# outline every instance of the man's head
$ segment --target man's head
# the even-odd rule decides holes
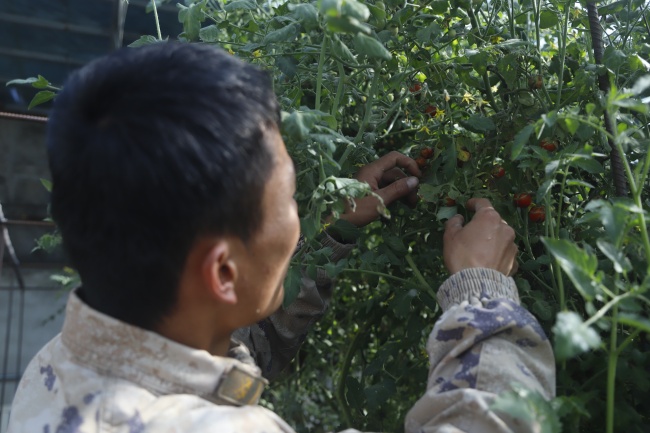
[[[84,299],[92,306],[121,320],[146,328],[153,328],[176,304],[178,287],[189,254],[198,239],[219,237],[240,239],[244,246],[255,240],[265,220],[266,184],[272,178],[280,156],[287,155],[278,133],[279,108],[266,74],[226,53],[207,46],[183,44],[157,44],[142,48],[122,50],[91,63],[71,76],[58,96],[49,123],[47,143],[53,183],[51,212],[61,232],[72,263],[82,276]]]

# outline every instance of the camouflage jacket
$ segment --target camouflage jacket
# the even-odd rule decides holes
[[[10,414],[8,433],[55,433],[234,432],[293,432],[292,428],[276,414],[255,404],[265,382],[262,372],[271,378],[293,357],[309,325],[321,315],[327,306],[332,283],[322,274],[314,281],[304,278],[300,297],[290,309],[280,311],[259,325],[237,332],[228,357],[215,357],[204,351],[184,346],[154,333],[123,323],[90,308],[73,292],[69,298],[63,331],[44,347],[30,363],[19,385]],[[408,414],[405,422],[406,432],[497,432],[534,431],[534,426],[519,425],[506,414],[492,412],[490,404],[496,394],[509,389],[511,383],[518,382],[549,397],[554,396],[554,361],[548,340],[535,319],[520,306],[514,281],[495,271],[477,268],[463,271],[452,276],[439,288],[438,299],[445,312],[435,325],[428,342],[431,369],[424,393]],[[346,253],[345,247],[333,245],[334,255]]]

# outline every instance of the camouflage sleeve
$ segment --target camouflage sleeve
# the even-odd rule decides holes
[[[266,379],[274,379],[288,365],[295,356],[304,340],[307,332],[314,323],[323,316],[331,299],[333,280],[329,278],[324,270],[319,269],[315,279],[311,279],[303,271],[300,287],[300,291],[295,301],[286,308],[281,307],[276,313],[252,326],[238,330],[232,335],[236,343],[240,342],[245,345]],[[353,248],[355,244],[341,244],[325,233],[320,245],[333,249],[330,259],[334,263],[348,255]],[[298,248],[303,241],[302,236]]]
[[[513,382],[542,394],[547,400],[555,396],[555,361],[549,341],[536,319],[520,304],[516,286],[513,279],[493,270],[473,267],[454,274],[439,289],[438,300],[444,312],[434,327],[427,344],[427,349],[430,359],[430,368],[426,393],[418,400],[406,417],[405,428],[407,433],[434,432],[534,432],[533,426],[520,425],[506,414],[493,411],[490,406],[497,394],[510,390]]]

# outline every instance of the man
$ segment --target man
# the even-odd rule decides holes
[[[283,278],[299,236],[293,165],[278,131],[279,109],[266,74],[210,46],[162,44],[114,53],[74,73],[57,98],[48,128],[48,150],[53,181],[52,210],[71,260],[81,275],[83,286],[71,294],[62,331],[31,362],[19,386],[10,417],[9,432],[293,432],[275,413],[255,405],[265,382],[256,363],[272,377],[293,354],[306,327],[325,309],[331,282],[319,275],[315,282],[305,279],[296,308],[277,311],[283,296]],[[534,318],[519,305],[517,290],[509,275],[516,269],[514,233],[485,199],[472,199],[467,206],[477,214],[465,227],[459,215],[447,221],[443,258],[452,275],[437,292],[444,313],[433,330],[428,347],[432,365],[426,391],[405,419],[406,431],[501,431],[524,430],[505,414],[493,412],[488,406],[495,395],[510,388],[513,381],[553,397],[554,365],[549,343]],[[414,193],[420,173],[414,160],[393,152],[362,169],[357,178],[370,184],[387,203]],[[361,226],[376,218],[377,200],[369,197],[343,217]],[[351,248],[327,236],[322,243],[332,247],[334,260]],[[404,169],[410,176],[395,180],[395,169]]]

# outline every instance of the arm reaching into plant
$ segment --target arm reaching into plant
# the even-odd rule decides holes
[[[555,394],[555,379],[554,358],[549,341],[535,318],[521,306],[514,280],[508,276],[516,271],[516,247],[514,243],[514,232],[502,219],[487,199],[471,199],[466,206],[477,213],[465,227],[459,214],[446,223],[443,254],[447,268],[453,274],[438,290],[438,300],[444,313],[435,325],[427,345],[430,361],[430,369],[426,393],[418,400],[407,416],[405,426],[407,432],[509,432],[536,431],[535,427],[491,407],[497,395],[512,389],[516,382],[550,400]]]
[[[301,279],[300,291],[295,301],[286,308],[282,307],[272,315],[254,325],[237,330],[233,335],[234,341],[229,354],[242,360],[250,359],[247,354],[249,350],[266,379],[273,379],[291,362],[302,344],[308,331],[315,322],[323,316],[331,299],[333,281],[324,270],[319,269],[315,279],[311,279],[304,272]],[[368,183],[373,191],[382,199],[384,207],[400,199],[405,199],[413,204],[417,199],[416,191],[421,173],[416,162],[412,159],[398,152],[391,152],[361,168],[355,177],[359,181]],[[379,217],[379,209],[382,204],[376,196],[369,196],[356,200],[354,210],[349,206],[341,218],[359,227],[365,226]],[[348,255],[353,248],[354,244],[343,243],[326,233],[321,238],[321,246],[333,249],[329,260],[334,263]]]

